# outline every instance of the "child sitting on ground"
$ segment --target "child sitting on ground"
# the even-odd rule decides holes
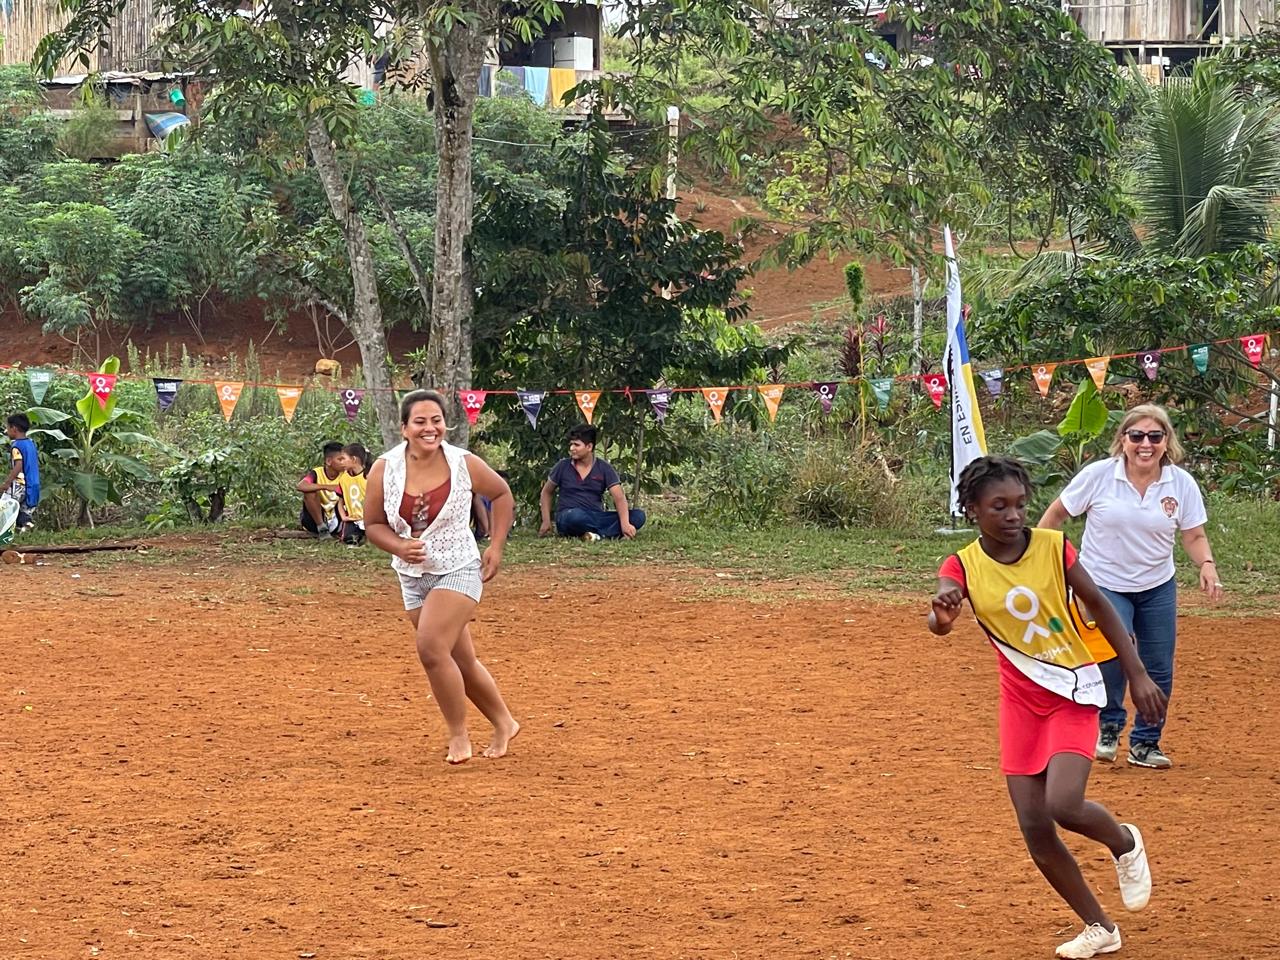
[[[365,540],[364,519],[364,504],[368,473],[371,465],[371,459],[366,448],[358,443],[352,443],[342,448],[348,464],[347,469],[338,479],[342,495],[336,506],[339,523],[339,535],[341,542],[353,546],[361,544]]]

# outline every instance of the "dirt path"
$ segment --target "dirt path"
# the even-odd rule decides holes
[[[195,558],[5,568],[8,635],[0,648],[1,746],[0,957],[9,958],[533,958],[1048,958],[1073,921],[1035,872],[1021,845],[996,767],[994,656],[969,626],[945,643],[927,641],[917,608],[855,601],[696,601],[700,575],[648,567],[587,570],[512,568],[492,587],[482,608],[476,643],[526,726],[510,758],[452,769],[442,764],[442,728],[401,618],[389,573],[309,575],[301,564],[246,563],[210,547]],[[1179,680],[1167,745],[1179,766],[1163,776],[1122,767],[1096,769],[1093,794],[1145,828],[1158,887],[1148,912],[1120,918],[1130,960],[1280,957],[1276,903],[1280,834],[1277,691],[1280,657],[1268,643],[1274,621],[1184,619]],[[1111,865],[1095,848],[1073,841],[1106,903],[1120,910]]]

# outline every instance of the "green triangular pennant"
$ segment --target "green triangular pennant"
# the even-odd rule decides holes
[[[30,389],[36,405],[41,404],[54,377],[54,371],[39,369],[27,369],[27,377]]]
[[[875,378],[868,381],[877,400],[879,408],[882,410],[886,409],[889,403],[891,391],[894,381],[892,377],[887,378]]]
[[[1196,368],[1200,374],[1205,374],[1207,370],[1209,355],[1209,344],[1205,343],[1190,345],[1189,352],[1192,360]]]

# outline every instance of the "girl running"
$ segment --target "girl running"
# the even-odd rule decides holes
[[[1078,562],[1075,549],[1059,531],[1027,528],[1024,521],[1032,484],[1022,464],[1003,457],[985,457],[971,463],[959,477],[959,501],[982,536],[943,562],[928,624],[934,634],[948,635],[967,595],[978,620],[999,653],[1001,767],[1026,845],[1039,870],[1086,925],[1081,933],[1055,950],[1059,958],[1089,958],[1121,949],[1121,935],[1084,880],[1077,863],[1057,834],[1057,825],[1106,845],[1115,862],[1123,903],[1131,911],[1141,910],[1150,899],[1151,877],[1141,833],[1132,824],[1119,824],[1104,807],[1084,797],[1094,751],[1099,710],[1107,698],[1097,660],[1116,655],[1128,680],[1131,699],[1141,715],[1154,723],[1164,714],[1166,698],[1148,676],[1119,617]],[[1073,592],[1093,614],[1114,654],[1080,621],[1072,599]]]
[[[364,517],[368,541],[392,555],[392,565],[399,577],[405,608],[416,632],[418,654],[448,728],[449,740],[446,761],[456,765],[470,760],[473,750],[466,725],[467,699],[474,703],[495,728],[484,757],[502,757],[519,730],[491,675],[476,657],[468,627],[481,597],[482,584],[497,575],[513,514],[513,500],[508,484],[477,456],[445,442],[444,398],[432,391],[416,390],[404,396],[401,406],[402,433],[406,442],[385,453],[374,465],[368,477]],[[492,500],[493,520],[490,544],[481,557],[469,526],[473,489]]]

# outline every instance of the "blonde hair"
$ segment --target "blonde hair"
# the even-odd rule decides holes
[[[1110,446],[1110,454],[1115,458],[1123,455],[1125,433],[1139,421],[1145,419],[1154,420],[1165,433],[1167,445],[1161,460],[1161,466],[1181,463],[1185,456],[1185,452],[1174,430],[1169,416],[1164,407],[1154,404],[1143,404],[1130,409],[1122,419]]]

